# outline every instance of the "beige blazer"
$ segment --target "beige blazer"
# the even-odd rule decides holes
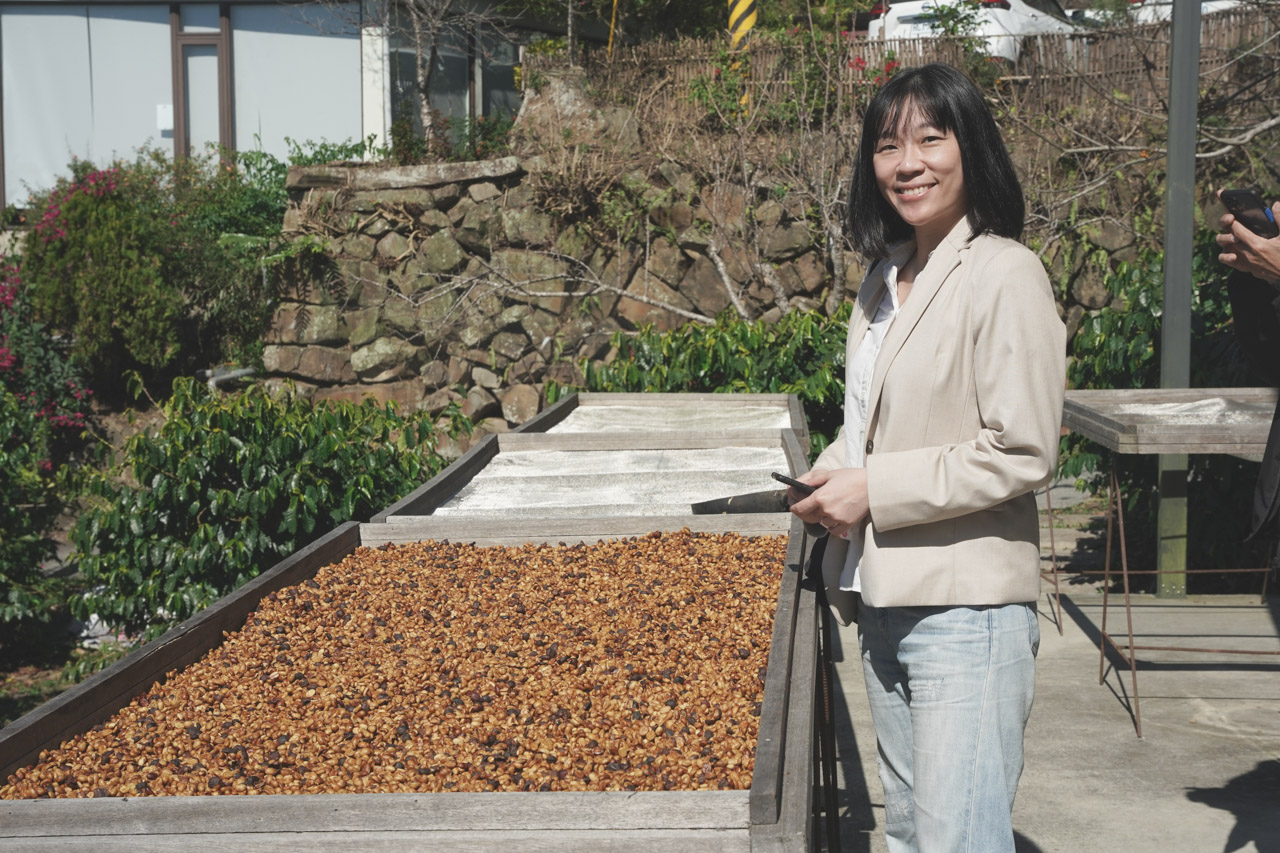
[[[987,605],[1034,601],[1039,595],[1039,524],[1033,491],[1047,483],[1055,470],[1065,384],[1065,333],[1043,265],[1034,253],[1016,241],[984,234],[970,242],[971,230],[964,219],[935,250],[885,337],[874,371],[869,405],[867,472],[870,513],[860,571],[862,595],[873,606]],[[833,611],[845,625],[856,618],[856,597],[837,588],[849,545],[843,539],[828,541],[821,569]],[[879,265],[862,285],[849,327],[846,359],[851,360],[886,289]],[[812,467],[834,469],[846,465],[843,429]]]

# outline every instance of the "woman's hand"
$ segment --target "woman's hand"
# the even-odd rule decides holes
[[[866,472],[865,468],[844,468],[835,470],[810,470],[796,479],[819,488],[809,496],[796,500],[797,494],[791,489],[791,495],[794,501],[790,508],[791,512],[807,523],[822,525],[833,535],[843,536],[865,519],[869,512]]]
[[[1280,237],[1268,239],[1255,234],[1238,221],[1229,213],[1222,216],[1219,223],[1221,233],[1215,238],[1223,252],[1219,255],[1219,260],[1228,266],[1274,284],[1280,281]],[[1280,201],[1271,208],[1280,219]]]

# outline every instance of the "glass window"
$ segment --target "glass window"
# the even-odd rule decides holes
[[[482,111],[485,116],[504,114],[513,117],[521,106],[521,95],[515,84],[515,68],[519,61],[519,51],[516,45],[496,35],[488,34],[482,38],[480,51]]]

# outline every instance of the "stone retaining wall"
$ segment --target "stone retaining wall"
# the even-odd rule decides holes
[[[604,246],[580,226],[559,227],[538,203],[540,160],[508,158],[484,162],[391,168],[354,165],[292,168],[287,182],[293,201],[284,221],[287,235],[322,239],[327,248],[329,279],[305,281],[278,307],[264,353],[264,368],[273,380],[288,379],[316,399],[373,397],[437,414],[453,402],[490,432],[522,423],[542,408],[544,381],[580,382],[579,360],[608,358],[611,334],[649,324],[665,329],[690,321],[708,321],[731,307],[752,318],[777,318],[786,310],[815,307],[831,280],[800,206],[769,200],[753,211],[759,250],[753,257],[744,245],[711,246],[709,221],[743,216],[745,199],[727,192],[705,201],[689,188],[690,178],[667,163],[654,175],[644,223],[636,223],[636,239]],[[765,263],[777,281],[768,288],[752,270]]]

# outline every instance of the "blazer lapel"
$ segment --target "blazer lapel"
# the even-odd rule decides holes
[[[962,218],[935,250],[925,267],[917,277],[906,303],[900,309],[886,335],[875,365],[870,393],[871,404],[867,427],[868,438],[872,435],[876,424],[883,385],[890,366],[943,284],[960,263],[960,254],[968,245],[972,233],[966,218]]]

